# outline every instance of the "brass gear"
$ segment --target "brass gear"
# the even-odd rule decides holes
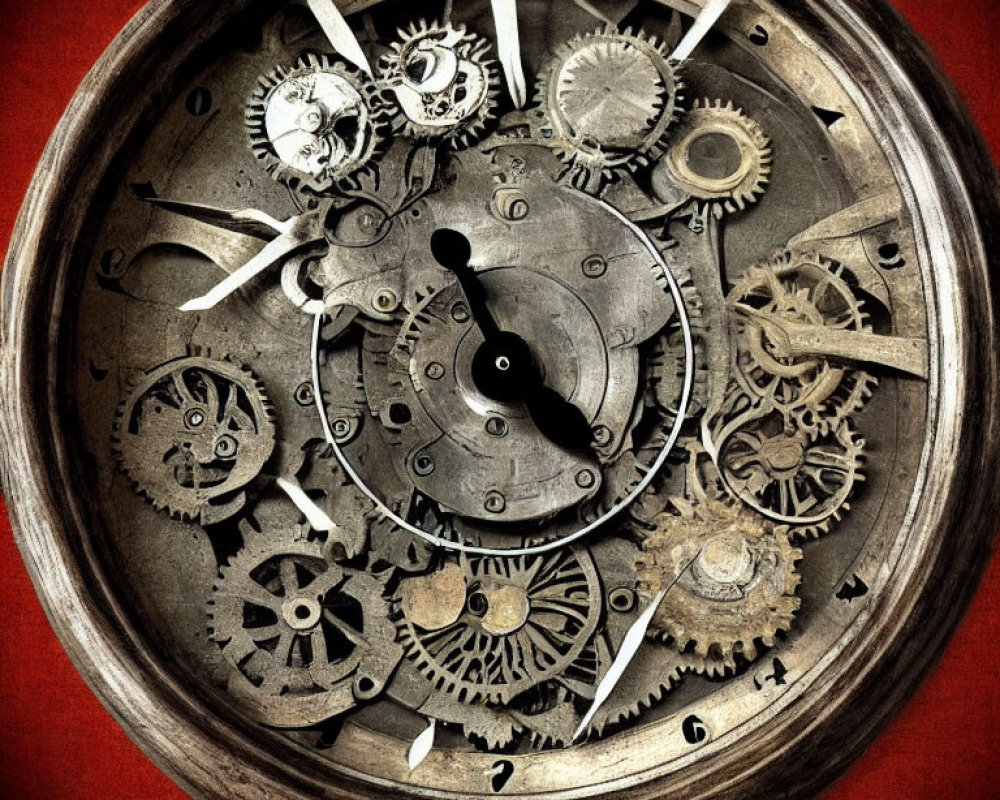
[[[677,648],[700,658],[726,662],[738,655],[750,661],[757,657],[760,645],[772,647],[779,632],[789,630],[801,602],[796,593],[801,579],[795,567],[802,553],[790,544],[783,530],[773,528],[766,519],[749,509],[716,501],[696,504],[675,496],[671,502],[676,513],[661,514],[654,530],[647,533],[635,564],[640,587],[653,596],[676,580],[663,599],[650,625],[651,636],[672,640]]]
[[[712,101],[706,100],[695,102],[673,134],[671,147],[654,171],[653,181],[668,180],[678,187],[696,203],[702,213],[721,219],[724,213],[739,211],[756,202],[764,193],[771,170],[772,154],[770,142],[758,124],[730,101],[725,104],[720,100]]]
[[[849,422],[844,419],[835,431],[814,433],[801,430],[774,412],[738,428],[721,443],[719,454],[719,470],[729,490],[738,498],[772,521],[790,527],[789,533],[796,539],[815,538],[824,532],[850,508],[849,499],[856,484],[863,481],[864,441],[853,431]]]
[[[140,493],[156,508],[183,519],[195,519],[207,526],[233,516],[245,503],[244,489],[261,471],[274,449],[275,437],[272,408],[263,386],[248,368],[198,354],[172,360],[152,369],[135,382],[118,408],[112,435],[112,446],[120,467]]]
[[[399,37],[378,63],[378,81],[394,131],[406,137],[442,142],[456,149],[468,146],[481,138],[493,117],[499,91],[499,77],[495,63],[489,56],[492,46],[486,38],[467,31],[465,27],[421,20],[398,32]]]
[[[393,614],[406,654],[436,686],[464,703],[482,701],[505,704],[518,695],[559,674],[580,655],[597,626],[601,613],[599,575],[585,549],[569,547],[553,552],[512,557],[462,556],[427,575],[403,579],[393,603]]]
[[[246,124],[252,151],[269,175],[293,189],[305,189],[320,193],[328,192],[342,182],[349,186],[354,177],[369,165],[380,145],[380,120],[384,113],[373,82],[357,69],[325,55],[306,54],[290,68],[278,67],[260,78],[247,105]]]
[[[751,268],[729,295],[727,302],[736,319],[734,328],[736,368],[735,376],[741,390],[752,398],[761,398],[786,415],[795,414],[804,429],[818,433],[836,429],[842,421],[865,404],[877,382],[874,377],[852,365],[822,356],[783,356],[776,349],[767,332],[769,318],[799,324],[807,324],[849,331],[870,331],[871,327],[861,302],[851,288],[848,274],[842,266],[819,255],[782,252],[766,265]]]
[[[620,169],[634,170],[655,160],[663,153],[665,140],[681,109],[683,88],[677,64],[670,62],[664,45],[656,39],[639,32],[606,29],[578,36],[559,46],[540,73],[537,94],[539,104],[547,115],[543,133],[576,175],[575,183],[592,186]]]
[[[265,724],[285,729],[315,725],[381,693],[402,656],[383,596],[385,581],[365,572],[343,568],[325,558],[321,541],[309,539],[307,527],[258,530],[246,518],[239,523],[245,546],[223,566],[208,603],[209,633],[234,671],[228,688],[249,713]]]

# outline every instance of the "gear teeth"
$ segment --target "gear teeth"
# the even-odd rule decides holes
[[[382,129],[386,112],[378,94],[378,87],[369,77],[351,65],[326,55],[307,53],[291,67],[280,66],[260,77],[246,107],[245,120],[251,150],[266,172],[293,190],[325,195],[335,190],[348,191],[358,188],[364,175],[372,175],[373,161],[380,154],[383,143]],[[335,76],[353,89],[360,98],[360,103],[368,114],[362,147],[338,164],[329,164],[318,174],[307,173],[285,162],[278,156],[267,132],[265,118],[269,103],[280,87],[290,81],[304,79],[321,74]]]
[[[441,143],[457,151],[471,146],[484,137],[494,119],[500,96],[500,78],[497,62],[489,56],[493,46],[487,39],[469,31],[464,25],[454,25],[421,19],[418,25],[411,24],[407,30],[397,30],[397,39],[380,59],[377,68],[378,82],[382,95],[395,94],[394,86],[404,80],[404,60],[408,51],[422,40],[435,39],[456,39],[449,47],[458,54],[460,60],[477,67],[480,72],[484,87],[481,103],[447,128],[409,117],[402,105],[394,101],[387,101],[385,118],[395,132],[409,138]],[[439,92],[442,101],[452,103],[451,99]]]
[[[802,552],[790,545],[787,536],[776,532],[763,517],[748,509],[715,502],[697,503],[681,498],[670,499],[678,514],[662,513],[656,520],[656,530],[645,535],[641,552],[636,558],[637,579],[650,593],[658,591],[672,576],[681,575],[652,620],[649,636],[674,643],[682,655],[693,657],[692,670],[725,674],[727,665],[733,665],[737,655],[751,661],[758,656],[757,640],[772,642],[779,632],[787,632],[802,602],[796,593],[801,580],[797,568]],[[752,561],[749,573],[738,580],[720,581],[700,567],[697,559],[709,545],[748,554]]]
[[[275,447],[274,409],[263,384],[249,368],[238,364],[229,358],[211,358],[201,355],[188,355],[164,363],[126,381],[125,398],[118,404],[110,438],[112,454],[118,468],[128,479],[134,490],[156,510],[182,521],[201,521],[218,522],[237,512],[243,505],[244,489],[260,472]],[[214,381],[242,393],[252,408],[246,419],[254,436],[244,441],[227,478],[212,487],[186,487],[178,482],[173,470],[162,461],[176,447],[173,433],[164,433],[154,417],[143,418],[133,435],[129,430],[132,419],[138,419],[141,403],[151,401],[155,392],[176,384],[176,376],[189,371],[210,375]],[[191,404],[181,396],[176,406],[163,401],[162,406],[166,414],[182,415],[184,406]],[[191,430],[190,437],[216,435],[218,429],[207,425],[203,431]],[[211,400],[210,396],[196,400],[197,407],[203,412]],[[188,352],[200,353],[208,349],[189,345]]]
[[[549,145],[566,165],[565,181],[582,190],[597,193],[601,184],[615,180],[623,173],[633,172],[647,166],[663,155],[666,137],[682,111],[683,89],[680,65],[669,60],[662,41],[631,28],[620,32],[610,26],[585,34],[579,34],[558,47],[539,73],[536,83],[536,103],[545,113],[545,133],[552,136]],[[651,70],[657,73],[661,91],[646,100],[651,112],[647,131],[632,133],[636,140],[627,146],[593,131],[585,133],[574,130],[573,116],[560,102],[560,82],[575,84],[580,78],[572,73],[574,60],[580,61],[574,68],[580,71],[589,71],[600,79],[601,61],[614,58],[635,60],[638,55],[647,59]]]

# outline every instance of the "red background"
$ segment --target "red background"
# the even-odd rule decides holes
[[[0,798],[23,800],[182,800],[185,796],[133,746],[77,675],[50,629],[14,545],[5,511],[0,503],[0,606],[4,611],[0,651]],[[880,800],[897,797],[912,800],[986,800],[1000,797],[1000,668],[995,650],[1000,621],[1000,560],[994,559],[973,605],[933,674],[874,746],[826,796],[824,800]],[[82,76],[140,5],[142,0],[19,0],[0,0],[0,168],[0,251],[6,251],[15,217],[45,143]],[[1000,105],[995,101],[1000,79],[1000,5],[994,0],[894,0],[895,4],[926,39],[961,92],[986,137],[995,159],[1000,159]],[[996,476],[985,476],[985,491]]]

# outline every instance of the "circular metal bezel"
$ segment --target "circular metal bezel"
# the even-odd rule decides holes
[[[982,482],[1000,459],[997,304],[1000,205],[995,171],[958,101],[916,37],[884,2],[872,0],[781,0],[768,6],[793,19],[804,35],[823,45],[823,59],[839,74],[874,127],[895,133],[884,145],[908,185],[926,235],[920,242],[923,275],[937,303],[933,316],[930,428],[907,530],[898,537],[899,564],[880,591],[880,600],[851,632],[851,647],[814,668],[808,691],[767,716],[732,746],[705,751],[685,765],[637,787],[601,786],[605,796],[699,798],[771,797],[779,784],[785,797],[810,797],[830,782],[867,746],[933,663],[973,593],[993,534],[1000,501]],[[65,378],[66,294],[76,251],[87,238],[87,208],[78,198],[95,196],[127,140],[151,115],[145,97],[173,96],[197,63],[211,57],[229,20],[244,14],[255,20],[267,4],[250,0],[158,0],[142,10],[121,34],[82,85],[46,150],[18,222],[3,278],[3,348],[0,363],[4,488],[18,544],[53,626],[82,674],[137,744],[185,789],[197,797],[228,798],[237,784],[243,798],[397,798],[398,789],[339,774],[336,781],[289,740],[269,735],[234,711],[216,707],[206,715],[207,696],[149,643],[107,581],[90,532],[99,524],[75,482],[81,462],[65,427],[58,388]],[[362,0],[349,5],[352,12],[371,4]]]

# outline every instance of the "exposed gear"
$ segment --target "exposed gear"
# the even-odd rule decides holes
[[[848,421],[842,421],[836,431],[820,434],[804,432],[784,422],[780,415],[772,414],[740,428],[723,442],[720,449],[719,466],[726,484],[737,497],[773,521],[794,527],[794,535],[800,538],[813,538],[823,532],[849,508],[848,500],[856,483],[865,480],[862,471],[864,441],[852,431]]]
[[[225,361],[201,356],[191,356],[172,360],[149,371],[133,387],[119,407],[112,438],[113,446],[121,467],[139,492],[157,508],[184,519],[198,519],[203,525],[218,522],[237,512],[246,501],[242,489],[258,475],[274,449],[275,437],[271,406],[263,387],[250,370]]]
[[[672,320],[658,338],[646,363],[647,381],[653,400],[671,419],[676,418],[682,396],[686,365],[686,356],[682,331],[676,320]],[[688,418],[703,413],[707,400],[707,380],[708,366],[704,343],[705,331],[702,314],[702,302],[687,270],[677,265],[672,265],[671,270],[680,287],[694,343],[694,378],[687,411]]]
[[[670,195],[657,185],[663,181],[671,182],[694,200],[703,212],[719,218],[726,212],[734,212],[756,202],[764,192],[769,179],[772,158],[770,142],[756,122],[729,102],[696,101],[672,136],[673,145],[654,170],[652,181],[657,194]]]
[[[580,176],[578,183],[590,185],[620,168],[634,169],[656,159],[663,152],[664,140],[680,109],[682,87],[676,65],[669,62],[665,47],[655,38],[629,31],[622,33],[610,29],[579,36],[560,46],[540,73],[538,99],[547,116],[548,133],[560,155]]]
[[[388,103],[396,107],[393,116],[393,128],[407,137],[443,141],[457,148],[471,144],[482,136],[496,108],[499,79],[495,64],[489,57],[491,43],[483,37],[466,31],[465,26],[421,22],[399,32],[399,38],[379,62],[379,80]]]
[[[676,580],[663,599],[649,630],[653,636],[672,639],[679,648],[705,659],[726,660],[738,655],[752,661],[758,654],[759,643],[772,647],[779,632],[788,630],[801,603],[796,593],[801,578],[795,569],[802,553],[790,545],[786,536],[753,511],[723,503],[693,504],[682,498],[671,499],[676,513],[665,513],[658,518],[655,531],[648,533],[635,564],[640,585],[653,595]]]
[[[871,331],[863,305],[852,290],[842,266],[817,255],[795,255],[785,251],[767,265],[751,268],[729,295],[728,302],[736,317],[736,377],[741,389],[754,398],[763,398],[785,414],[795,412],[802,426],[809,431],[822,432],[837,428],[848,415],[861,408],[870,396],[877,380],[866,372],[821,355],[783,355],[778,339],[780,326],[785,324],[818,326],[851,332]]]
[[[380,694],[402,656],[383,596],[385,582],[368,573],[343,568],[325,559],[321,542],[308,539],[304,531],[292,529],[256,531],[247,520],[240,521],[245,545],[221,570],[208,604],[210,637],[219,644],[226,659],[237,672],[228,687],[262,723],[284,728],[301,727],[316,724]]]
[[[308,54],[290,68],[279,67],[260,78],[247,107],[246,120],[253,153],[272,176],[294,188],[308,188],[318,192],[329,191],[340,181],[349,178],[367,165],[375,154],[379,143],[378,118],[381,111],[373,82],[354,68],[324,55]]]
[[[407,655],[440,688],[463,702],[486,701],[502,703],[559,674],[576,659],[595,630],[601,614],[600,585],[596,569],[586,550],[570,547],[553,552],[515,557],[464,556],[457,562],[448,562],[431,575],[403,579],[392,608]]]

